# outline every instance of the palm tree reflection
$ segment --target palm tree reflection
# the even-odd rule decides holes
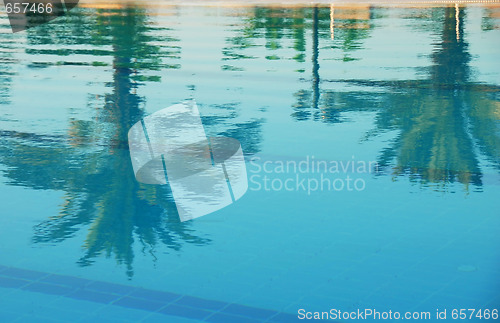
[[[433,63],[427,71],[428,78],[420,80],[382,81],[355,79],[328,80],[320,78],[319,49],[319,39],[330,37],[326,42],[330,42],[333,31],[336,45],[332,46],[333,50],[342,50],[344,54],[343,62],[354,60],[349,54],[362,47],[361,41],[367,37],[372,26],[369,21],[374,14],[375,9],[368,7],[342,8],[333,12],[333,5],[328,16],[325,8],[313,7],[310,14],[312,34],[312,69],[311,88],[300,90],[294,94],[297,100],[291,117],[299,121],[312,120],[330,123],[343,122],[342,115],[350,111],[376,111],[376,128],[368,136],[395,129],[401,132],[391,145],[380,153],[379,164],[395,177],[402,175],[409,176],[411,180],[427,185],[432,183],[438,190],[446,190],[450,182],[461,182],[467,189],[470,184],[479,189],[483,182],[483,173],[479,165],[480,158],[486,158],[500,169],[500,140],[497,132],[499,103],[494,96],[499,91],[499,86],[475,83],[472,79],[469,65],[471,58],[461,21],[465,19],[465,9],[459,6],[432,9],[432,31],[441,35],[431,56]],[[340,91],[320,88],[321,84],[335,84],[339,82],[369,88],[382,88],[384,92],[362,91]],[[300,13],[306,16],[307,10]],[[321,32],[330,29],[329,33]]]
[[[132,249],[135,235],[143,246],[151,252],[159,242],[174,250],[180,250],[184,242],[200,245],[209,243],[208,239],[196,236],[187,223],[180,223],[174,201],[168,187],[164,187],[140,184],[135,180],[129,155],[127,140],[128,129],[143,117],[145,112],[140,108],[141,98],[135,93],[138,83],[134,82],[134,78],[144,79],[137,73],[161,68],[160,49],[150,43],[162,41],[147,33],[151,31],[146,20],[147,16],[140,8],[127,6],[117,12],[100,16],[98,25],[104,35],[110,35],[113,49],[113,93],[106,96],[104,109],[99,113],[98,120],[107,127],[109,141],[105,153],[98,156],[98,165],[93,165],[85,182],[84,190],[85,200],[81,202],[81,194],[68,191],[66,202],[61,220],[52,219],[37,226],[34,241],[39,242],[53,238],[54,233],[65,232],[59,228],[75,227],[70,223],[92,220],[85,243],[85,254],[78,263],[84,266],[92,264],[95,258],[103,253],[110,257],[113,253],[119,263],[126,265],[128,276],[134,275],[132,265],[134,255]],[[74,204],[79,204],[80,208],[74,209]]]
[[[433,64],[430,69],[428,80],[405,82],[396,82],[392,87],[405,90],[402,95],[391,95],[386,108],[380,113],[379,120],[389,120],[388,115],[393,116],[390,123],[382,122],[377,125],[383,129],[399,129],[401,132],[394,144],[381,155],[380,164],[390,166],[392,159],[397,160],[393,169],[393,175],[409,174],[410,177],[423,183],[436,183],[441,189],[445,189],[447,184],[456,181],[464,184],[466,188],[470,183],[478,189],[482,184],[483,175],[479,166],[479,152],[488,157],[498,168],[500,152],[500,139],[495,131],[495,119],[492,113],[498,105],[488,97],[488,92],[497,91],[499,87],[477,84],[472,81],[469,63],[471,59],[463,33],[463,25],[456,22],[457,18],[463,21],[465,13],[464,9],[450,7],[443,9],[444,17],[442,25],[441,40],[435,47],[432,57]],[[478,143],[481,149],[475,149]]]
[[[500,138],[495,130],[498,118],[495,114],[498,109],[498,102],[493,99],[492,93],[498,92],[498,86],[472,82],[469,64],[471,59],[468,49],[468,43],[464,40],[463,24],[457,23],[457,19],[464,21],[465,9],[458,7],[434,8],[442,12],[441,41],[435,44],[435,49],[431,56],[433,63],[428,71],[428,78],[421,80],[395,81],[343,80],[341,81],[362,86],[385,88],[385,93],[371,96],[370,101],[358,102],[365,107],[373,107],[377,114],[377,128],[373,133],[389,130],[399,130],[399,134],[390,147],[382,151],[379,161],[380,165],[391,172],[393,176],[408,175],[410,179],[426,185],[431,184],[439,190],[446,190],[449,183],[460,182],[467,188],[471,184],[478,189],[482,186],[482,173],[478,160],[485,155],[498,169],[500,162]],[[347,95],[329,91],[338,97]]]
[[[143,73],[161,68],[161,50],[151,43],[163,40],[151,34],[146,15],[140,8],[127,6],[119,10],[101,10],[91,35],[82,34],[81,43],[98,42],[103,38],[112,44],[113,72],[112,93],[105,96],[105,106],[97,111],[94,121],[71,120],[69,143],[62,137],[47,138],[35,135],[14,133],[5,134],[9,139],[2,149],[2,163],[8,165],[7,176],[16,184],[41,189],[54,189],[66,191],[61,212],[36,226],[33,241],[37,243],[49,243],[60,242],[71,237],[85,225],[89,226],[84,246],[84,254],[78,262],[83,267],[93,263],[95,258],[103,254],[109,257],[114,256],[119,264],[123,264],[129,277],[133,277],[133,244],[136,239],[152,254],[156,246],[161,243],[174,250],[180,250],[184,243],[199,245],[207,244],[211,240],[196,235],[188,223],[181,223],[178,219],[177,211],[168,187],[163,187],[139,184],[134,177],[128,149],[127,136],[128,129],[145,115],[141,107],[142,99],[135,93],[139,83],[132,81]],[[29,30],[29,39],[51,41],[43,35],[44,28]],[[153,77],[145,80],[157,80]]]
[[[35,226],[33,243],[58,243],[74,236],[84,226],[89,226],[84,246],[84,254],[77,262],[82,266],[90,266],[100,254],[115,258],[118,263],[124,265],[128,276],[133,277],[134,241],[138,241],[155,260],[154,250],[162,244],[173,250],[180,250],[185,243],[202,246],[211,243],[209,239],[196,234],[189,222],[180,222],[176,207],[169,186],[147,185],[138,183],[135,179],[128,148],[128,129],[144,117],[144,99],[137,95],[138,88],[145,82],[155,82],[161,80],[154,72],[161,69],[176,69],[181,66],[174,61],[180,58],[178,39],[165,35],[166,28],[159,28],[149,23],[149,13],[137,6],[125,5],[119,7],[92,9],[96,15],[86,15],[84,10],[73,9],[67,18],[71,24],[53,24],[49,30],[44,26],[28,30],[27,39],[29,44],[57,45],[59,49],[55,51],[53,46],[34,47],[27,50],[28,54],[41,55],[60,55],[63,65],[74,65],[69,54],[91,54],[95,57],[112,56],[113,80],[107,85],[113,90],[104,97],[104,106],[99,96],[89,96],[89,106],[97,106],[92,121],[71,119],[68,136],[45,136],[25,133],[9,132],[0,133],[0,162],[8,167],[6,175],[13,185],[20,185],[38,189],[64,190],[64,201],[60,213]],[[245,120],[240,117],[238,123],[233,122],[238,116],[235,105],[220,105],[223,115],[205,116],[203,121],[210,135],[225,135],[239,139],[245,152],[251,154],[259,151],[262,119]],[[108,66],[103,62],[94,62],[90,65],[100,68]],[[75,37],[53,37],[53,34],[65,35],[69,33]],[[88,45],[84,47],[68,46],[76,44]],[[102,50],[103,45],[112,50]]]

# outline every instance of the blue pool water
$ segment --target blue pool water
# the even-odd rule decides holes
[[[497,5],[404,6],[332,5],[314,7],[186,6],[157,2],[148,5],[85,3],[51,23],[12,35],[6,15],[0,14],[0,322],[296,322],[303,312],[375,310],[381,312],[429,312],[437,322],[436,311],[447,311],[447,320],[453,321],[452,310],[471,309],[485,313],[500,309],[500,214],[498,207],[500,180],[500,9]],[[196,99],[206,135],[234,137],[240,141],[246,160],[248,191],[241,199],[223,209],[191,221],[180,223],[174,199],[166,186],[141,184],[134,178],[126,135],[131,126],[150,114],[187,99]],[[490,313],[489,320],[474,315],[468,321],[494,321]]]

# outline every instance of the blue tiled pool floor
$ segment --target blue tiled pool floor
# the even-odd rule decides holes
[[[201,321],[218,323],[231,322],[251,323],[260,322],[288,322],[296,320],[296,316],[271,310],[258,308],[167,292],[153,290],[75,277],[41,272],[4,266],[0,267],[0,322],[94,322],[98,321],[115,322],[195,322]],[[78,309],[77,313],[72,309]],[[71,311],[64,308],[71,308]]]

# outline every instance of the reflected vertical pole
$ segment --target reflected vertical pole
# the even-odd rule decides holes
[[[330,6],[330,32],[331,40],[334,40],[334,6],[333,2]]]
[[[313,9],[312,26],[312,43],[313,47],[312,56],[312,64],[313,62],[312,71],[312,81],[313,91],[312,106],[314,110],[318,110],[318,104],[320,95],[319,86],[320,79],[319,74],[319,65],[318,61],[319,51],[318,47],[319,47],[318,22],[318,8],[316,5]],[[313,112],[313,118],[316,119],[317,111]]]

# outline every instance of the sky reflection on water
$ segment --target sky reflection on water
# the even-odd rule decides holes
[[[188,98],[195,98],[199,104],[203,123],[209,135],[233,137],[240,141],[246,157],[284,155],[294,159],[304,155],[302,147],[325,147],[318,153],[329,159],[330,149],[345,158],[365,153],[367,142],[382,170],[376,176],[389,176],[395,180],[415,183],[420,189],[441,192],[480,192],[488,189],[498,191],[500,163],[500,71],[494,62],[500,50],[498,43],[499,32],[498,7],[476,7],[388,8],[363,5],[352,7],[333,6],[296,8],[266,7],[245,8],[147,7],[125,5],[114,7],[83,5],[57,21],[18,34],[0,33],[0,162],[5,184],[39,190],[60,190],[64,197],[58,214],[46,214],[46,219],[34,226],[31,242],[56,244],[73,237],[83,228],[87,230],[83,253],[76,261],[81,266],[91,266],[99,255],[111,256],[126,267],[127,277],[133,277],[134,241],[149,249],[154,260],[154,247],[160,243],[177,252],[186,244],[206,245],[211,243],[211,238],[193,230],[190,223],[180,223],[169,187],[140,184],[135,180],[129,156],[127,134],[130,127],[148,114]],[[318,139],[314,131],[341,125],[346,127],[346,138],[358,140],[359,146],[334,146],[325,138]],[[297,140],[289,136],[290,127],[306,123],[311,135]],[[374,121],[369,130],[364,132],[366,113]],[[5,16],[0,21],[2,31],[8,28]]]

